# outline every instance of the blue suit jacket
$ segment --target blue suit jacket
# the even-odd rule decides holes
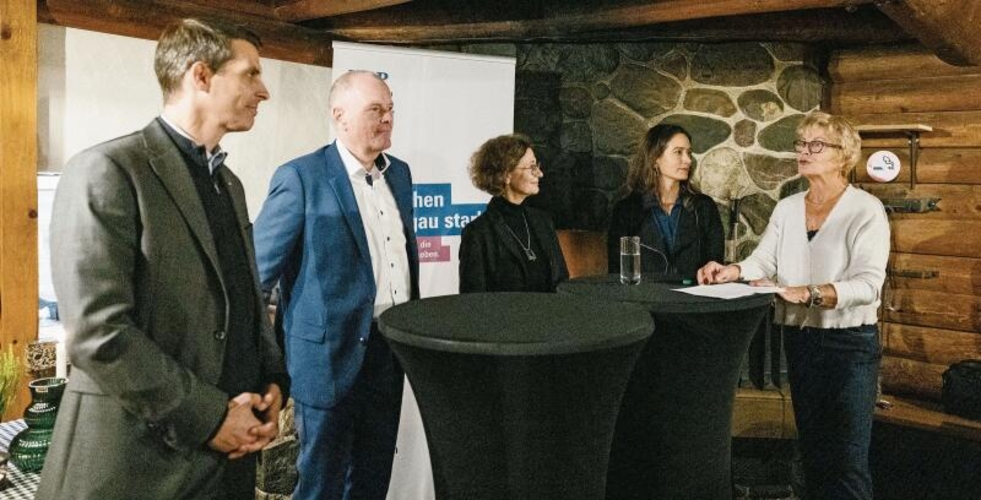
[[[281,290],[277,326],[285,339],[287,367],[291,377],[293,397],[304,404],[329,409],[347,394],[360,371],[373,313],[376,290],[366,235],[352,187],[335,143],[291,161],[278,168],[271,181],[268,196],[254,226],[256,255],[262,289],[268,293],[279,281]],[[384,174],[399,209],[404,231],[412,286],[411,298],[418,298],[418,255],[414,233],[411,172],[405,162],[389,156],[391,164]]]

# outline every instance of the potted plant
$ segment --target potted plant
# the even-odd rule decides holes
[[[0,349],[0,421],[12,400],[16,397],[23,370],[23,365],[15,354],[12,345],[8,344],[5,349]]]

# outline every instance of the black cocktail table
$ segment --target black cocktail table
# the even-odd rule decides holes
[[[564,295],[527,293],[490,293],[438,297],[409,302],[386,311],[380,318],[380,329],[402,364],[415,392],[429,445],[436,496],[440,499],[602,499],[611,441],[621,398],[636,360],[653,328],[651,317],[643,308]]]
[[[622,402],[611,452],[607,486],[607,499],[731,499],[731,413],[741,362],[756,329],[772,300],[772,294],[760,294],[738,299],[726,300],[693,296],[671,290],[682,286],[679,282],[669,283],[658,282],[657,276],[644,275],[640,285],[621,285],[618,274],[577,279],[559,285],[559,293],[639,305],[651,312],[657,327],[638,360]]]

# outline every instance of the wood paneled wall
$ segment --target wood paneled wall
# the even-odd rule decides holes
[[[877,184],[865,175],[865,159],[857,166],[859,185],[883,199],[940,197],[939,212],[890,214],[892,233],[892,257],[884,295],[882,315],[884,357],[882,367],[882,384],[884,393],[936,400],[940,397],[941,374],[949,364],[965,358],[981,358],[981,67],[957,67],[946,64],[919,45],[884,49],[857,49],[834,53],[829,65],[831,80],[831,111],[849,117],[856,125],[924,123],[935,129],[922,135],[915,190],[909,188],[909,152],[905,136],[877,136],[862,140],[865,157],[879,149],[888,149],[898,154],[904,164],[900,178],[890,184]]]
[[[36,173],[37,143],[33,140],[37,132],[37,44],[36,3],[31,0],[0,0],[0,180],[0,306],[0,348],[12,344],[18,356],[22,358],[27,344],[37,338],[38,322],[38,266]],[[30,398],[24,382],[18,396],[6,413],[7,417],[19,416]]]

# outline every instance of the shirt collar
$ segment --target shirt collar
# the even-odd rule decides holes
[[[363,179],[366,173],[371,173],[374,178],[378,178],[388,167],[391,163],[386,154],[381,152],[375,160],[370,172],[365,170],[360,162],[350,151],[340,139],[335,139],[335,143],[345,168],[349,176]]]
[[[194,156],[203,160],[203,163],[209,167],[209,173],[214,174],[215,169],[222,165],[228,154],[218,145],[210,152],[202,145],[198,143],[184,130],[161,114],[159,118],[174,134],[170,135],[178,140],[178,146]]]

